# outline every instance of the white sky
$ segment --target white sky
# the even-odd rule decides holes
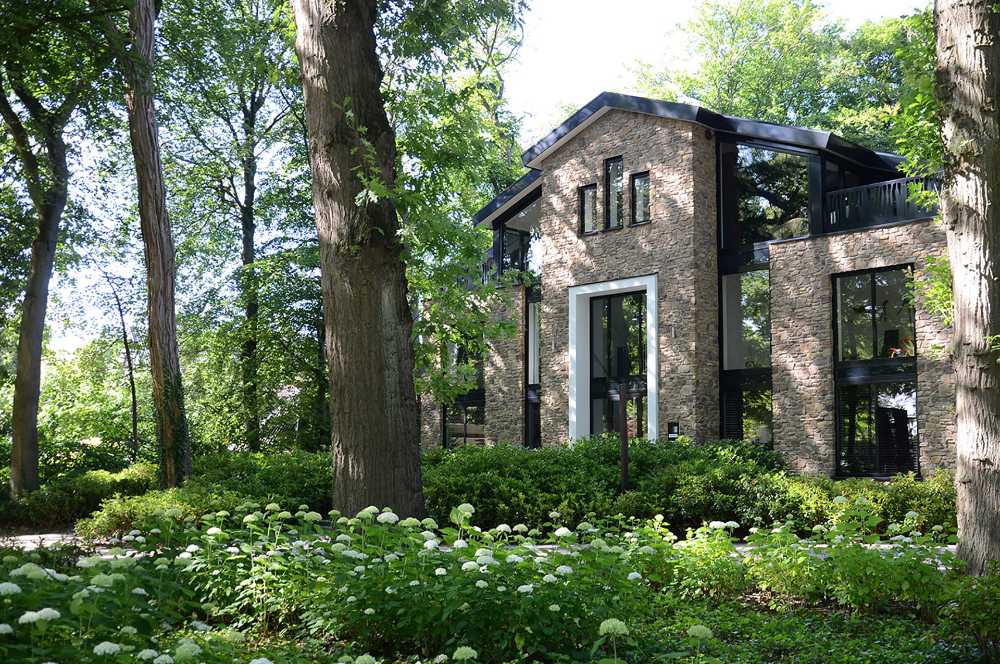
[[[506,79],[506,90],[513,111],[524,118],[522,140],[527,146],[565,120],[564,105],[581,106],[602,91],[625,91],[632,78],[630,66],[639,59],[662,65],[672,61],[684,64],[683,43],[668,43],[668,32],[692,18],[699,3],[681,0],[533,0],[525,24],[525,38],[517,61],[511,68]],[[823,4],[832,19],[842,21],[849,30],[866,21],[908,14],[929,4],[929,0],[829,0]]]

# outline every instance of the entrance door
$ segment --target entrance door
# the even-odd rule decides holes
[[[646,407],[646,293],[641,291],[590,298],[591,423],[590,434],[619,431],[621,426],[619,409],[612,397],[626,399],[625,416],[629,438],[647,436]]]

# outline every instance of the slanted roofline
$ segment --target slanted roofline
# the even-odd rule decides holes
[[[699,124],[716,132],[747,140],[757,140],[822,151],[866,168],[891,172],[896,170],[903,157],[894,154],[874,151],[829,132],[722,115],[696,105],[673,102],[611,92],[602,92],[522,154],[522,163],[531,170],[473,216],[475,224],[494,222],[540,186],[541,166],[543,160],[600,117],[611,110],[622,110]]]

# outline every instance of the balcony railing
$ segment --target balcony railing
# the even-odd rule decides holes
[[[825,231],[830,232],[930,217],[936,214],[936,208],[929,209],[915,203],[911,198],[910,189],[914,186],[921,191],[940,192],[940,181],[933,177],[919,177],[917,178],[904,178],[827,192],[825,199]]]

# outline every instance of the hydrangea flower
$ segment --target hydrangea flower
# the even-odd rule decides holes
[[[413,517],[409,517],[403,520],[398,524],[404,527],[411,528],[421,526],[420,521]]]
[[[557,529],[554,534],[558,538],[562,538],[570,536],[572,534],[570,530],[563,526]]]
[[[444,576],[447,574],[447,570],[443,567],[439,567],[435,569],[435,575],[438,576]]]
[[[274,664],[271,660],[267,658],[262,657],[260,658],[256,658],[250,661],[250,664]]]
[[[599,630],[599,636],[627,636],[629,631],[625,623],[618,619],[614,618],[605,619],[600,625]]]
[[[502,533],[508,533],[512,532],[511,527],[507,524],[503,523],[496,526],[496,531]]]
[[[212,536],[220,535],[223,531],[218,527],[213,527],[209,528],[206,532],[207,535]]]
[[[100,656],[108,656],[117,654],[121,651],[121,647],[119,644],[107,641],[103,641],[94,647],[93,650],[94,654]]]
[[[307,522],[314,523],[319,521],[323,518],[318,512],[312,511],[308,511],[303,515],[302,519]]]
[[[513,528],[514,533],[515,532],[522,533],[522,534],[528,531],[528,527],[524,524],[516,524]]]
[[[201,649],[198,645],[191,641],[185,641],[179,645],[174,649],[175,659],[181,661],[194,658],[201,653]]]
[[[479,569],[479,565],[473,561],[468,561],[463,563],[461,567],[462,570],[467,572],[476,571]]]
[[[463,503],[457,507],[458,511],[464,513],[462,514],[470,515],[475,513],[475,508],[471,504],[467,503]]]
[[[524,560],[521,556],[514,554],[509,554],[506,559],[508,563],[514,564],[518,564]]]
[[[452,548],[459,549],[468,547],[468,543],[463,539],[456,539],[452,545]]]
[[[627,579],[630,581],[640,580],[643,576],[639,573],[635,571],[631,572],[627,575]]]
[[[738,529],[739,527],[739,523],[731,520],[725,523],[725,527],[729,529]]]
[[[399,516],[391,512],[383,512],[377,516],[377,521],[382,524],[396,524],[399,520]]]
[[[0,635],[8,635],[13,633],[13,628],[7,623],[0,623]]]
[[[475,586],[480,589],[484,589],[488,588],[488,583],[484,580],[480,579],[475,582]]]
[[[133,635],[137,634],[137,629],[132,626],[127,625],[120,628],[120,633],[127,635]]]
[[[170,655],[166,654],[162,654],[153,659],[152,664],[173,664],[174,660]]]
[[[459,646],[456,650],[452,658],[457,661],[467,661],[476,659],[478,657],[478,653],[470,647],[466,646]]]
[[[691,626],[687,631],[688,636],[700,640],[707,640],[713,638],[713,632],[708,627],[699,624]]]
[[[569,575],[573,573],[572,567],[565,565],[561,565],[556,568],[556,574],[563,575]]]
[[[534,588],[532,584],[525,584],[518,587],[517,590],[518,593],[528,594],[532,593]]]
[[[375,609],[370,607],[365,609],[363,613],[366,615],[374,615],[375,611]]]
[[[7,596],[17,594],[21,592],[21,588],[17,584],[10,582],[4,582],[0,584],[0,596]]]
[[[709,528],[715,530],[720,530],[726,528],[725,522],[714,520],[709,523]]]
[[[550,519],[557,519],[561,516],[559,512],[557,511],[551,511],[548,515]]]
[[[136,658],[140,660],[145,661],[151,660],[157,657],[158,655],[157,651],[148,648],[140,651],[136,654]]]
[[[551,604],[547,609],[551,612],[558,612],[562,609],[561,608],[558,604]]]
[[[557,577],[551,574],[546,574],[543,578],[542,580],[547,583],[553,583],[557,581]]]
[[[265,507],[265,511],[274,512],[276,512],[280,510],[280,506],[276,503],[272,502],[273,503],[268,503]]]
[[[359,656],[354,660],[354,664],[376,664],[375,658],[368,654],[364,654]]]

